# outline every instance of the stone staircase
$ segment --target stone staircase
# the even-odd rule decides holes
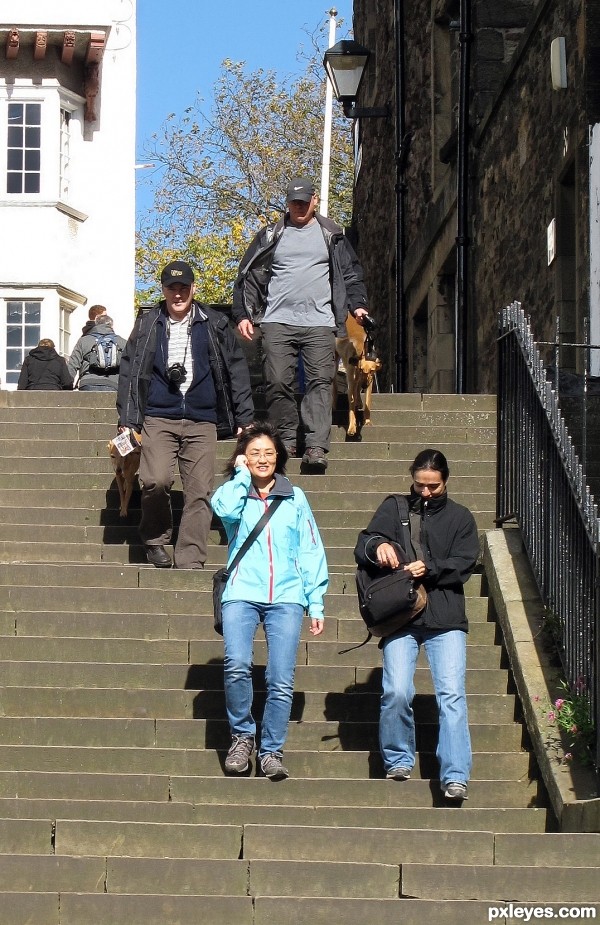
[[[221,531],[213,529],[210,566],[205,573],[157,570],[144,564],[137,536],[138,494],[126,523],[119,522],[117,495],[105,446],[115,427],[114,407],[104,394],[0,392],[0,637],[0,890],[0,925],[187,925],[191,923],[336,925],[488,922],[491,908],[516,903],[556,907],[597,901],[600,835],[563,835],[557,829],[530,750],[483,574],[474,575],[467,587],[470,624],[467,682],[475,764],[467,802],[460,808],[446,804],[439,791],[435,758],[436,712],[428,668],[421,661],[416,673],[419,760],[412,779],[402,784],[383,780],[377,741],[380,654],[374,642],[341,656],[338,650],[365,637],[355,604],[352,550],[358,533],[386,492],[408,488],[407,466],[423,446],[441,447],[450,460],[452,496],[470,506],[482,531],[494,528],[495,401],[487,396],[376,395],[373,422],[360,442],[345,443],[343,427],[337,428],[327,474],[304,476],[296,459],[288,467],[292,480],[307,490],[328,551],[331,575],[325,635],[314,641],[305,629],[300,647],[292,721],[285,757],[292,779],[277,784],[255,776],[231,779],[221,771],[228,740],[222,684],[222,644],[211,628],[211,570],[226,559]],[[259,636],[255,651],[257,688],[263,688],[265,647]],[[218,448],[223,461],[233,444]]]

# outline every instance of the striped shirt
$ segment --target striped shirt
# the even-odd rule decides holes
[[[186,368],[187,374],[184,380],[177,385],[181,393],[185,395],[193,378],[193,359],[191,347],[191,323],[193,319],[193,309],[183,320],[175,320],[169,317],[168,328],[168,368],[177,362]]]

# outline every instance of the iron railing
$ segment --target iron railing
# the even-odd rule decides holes
[[[600,765],[599,711],[600,611],[600,524],[596,505],[585,482],[584,474],[560,411],[557,394],[553,389],[520,303],[514,302],[500,313],[498,345],[498,432],[497,523],[515,519],[519,525],[540,593],[549,614],[560,631],[560,652],[566,679],[572,690],[584,689],[589,692],[592,717],[596,731],[596,767]]]

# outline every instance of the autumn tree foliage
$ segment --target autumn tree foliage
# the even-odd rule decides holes
[[[207,302],[229,302],[239,260],[253,235],[265,221],[276,219],[285,207],[285,190],[290,177],[300,174],[313,178],[318,192],[320,183],[325,101],[325,80],[321,63],[322,53],[315,48],[301,76],[280,78],[275,72],[261,69],[248,72],[244,63],[224,60],[209,108],[200,98],[180,115],[172,113],[147,147],[146,155],[160,168],[161,180],[156,192],[153,210],[143,219],[137,235],[137,272],[141,285],[137,302],[147,301],[158,296],[157,279],[159,266],[176,257],[188,260],[197,272],[199,298]],[[328,215],[343,225],[350,221],[353,165],[351,126],[334,102]]]

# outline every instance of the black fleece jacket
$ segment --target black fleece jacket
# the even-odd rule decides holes
[[[431,629],[459,629],[468,632],[468,625],[465,610],[463,586],[474,570],[479,554],[479,542],[477,528],[473,516],[467,508],[451,500],[447,494],[425,501],[413,491],[408,498],[410,512],[420,515],[420,537],[424,562],[428,571],[422,583],[428,593],[428,607],[410,624],[425,626]],[[360,533],[354,553],[358,564],[377,568],[376,549],[384,542],[402,543],[403,534],[394,497],[389,495],[382,503],[373,516],[367,528]]]

